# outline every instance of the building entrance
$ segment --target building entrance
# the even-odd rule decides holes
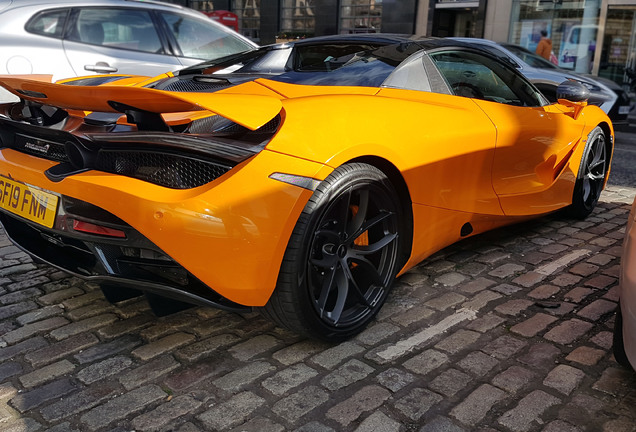
[[[599,64],[598,75],[612,80],[625,86],[628,91],[636,82],[636,2],[632,5],[609,5],[606,14],[602,49]]]

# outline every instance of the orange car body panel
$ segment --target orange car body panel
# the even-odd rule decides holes
[[[233,301],[248,306],[264,306],[273,291],[289,237],[312,191],[268,178],[276,172],[323,180],[337,167],[353,160],[385,160],[400,171],[412,203],[413,233],[411,255],[402,272],[438,250],[462,238],[461,227],[470,222],[474,234],[563,207],[571,200],[586,136],[597,124],[606,123],[613,136],[610,120],[596,107],[585,107],[576,119],[558,113],[571,110],[561,105],[532,108],[522,108],[448,95],[386,88],[300,86],[261,79],[214,93],[175,93],[135,87],[146,80],[131,77],[126,86],[74,87],[71,93],[66,86],[12,77],[0,77],[0,84],[13,91],[17,89],[46,93],[49,102],[69,108],[113,111],[108,99],[161,113],[168,123],[181,124],[210,112],[219,114],[254,130],[280,113],[283,125],[265,149],[207,185],[187,190],[172,190],[127,177],[93,171],[72,175],[54,184],[42,173],[55,163],[7,149],[0,150],[0,175],[95,204],[126,221],[216,292]]]

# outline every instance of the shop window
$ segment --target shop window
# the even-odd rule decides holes
[[[281,10],[281,33],[279,36],[280,39],[291,39],[309,37],[314,36],[315,29],[314,0],[283,0]]]
[[[343,0],[341,6],[340,33],[346,34],[365,33],[379,33],[381,30],[382,6],[382,0]]]
[[[237,15],[239,22],[239,29],[240,33],[249,38],[258,41],[260,38],[260,8],[261,0],[232,0],[232,11]]]

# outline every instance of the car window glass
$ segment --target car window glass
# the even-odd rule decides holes
[[[141,10],[125,9],[86,8],[80,10],[68,36],[69,40],[113,48],[117,48],[155,53],[163,53],[163,48],[149,12]]]
[[[211,20],[199,19],[171,12],[162,12],[160,13],[181,49],[182,55],[186,57],[204,59],[212,59],[252,49],[253,47],[243,40],[223,28],[214,24]]]
[[[538,92],[526,81],[511,69],[483,55],[467,51],[441,51],[429,55],[455,95],[520,106],[540,106],[546,103]]]
[[[57,9],[55,10],[42,12],[34,16],[25,26],[26,31],[32,33],[60,38],[62,35],[68,13],[68,9]]]
[[[511,45],[504,45],[507,49],[520,58],[530,66],[542,69],[557,69],[557,66],[542,57],[523,48],[523,47]]]

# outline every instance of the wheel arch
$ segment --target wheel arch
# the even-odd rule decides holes
[[[609,156],[609,162],[606,168],[606,176],[605,185],[608,179],[611,165],[611,161],[613,156],[614,142],[614,136],[612,128],[607,122],[603,121],[598,124],[599,128],[600,127],[607,138],[606,141],[606,151]]]
[[[400,260],[400,269],[406,264],[412,252],[413,232],[413,212],[411,196],[406,182],[399,169],[387,159],[377,156],[368,155],[355,158],[345,163],[364,163],[375,167],[382,171],[389,179],[396,190],[400,199],[402,206],[402,210],[405,217],[404,224],[404,231],[407,237],[406,241],[402,242],[403,245]]]

